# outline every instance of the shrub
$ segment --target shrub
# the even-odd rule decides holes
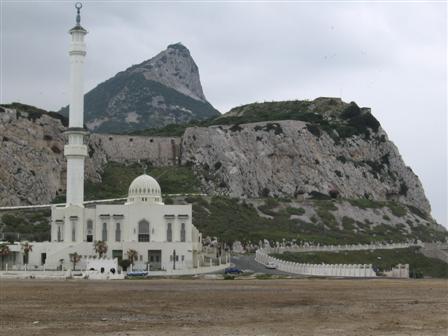
[[[319,126],[315,124],[307,124],[306,128],[310,133],[319,138],[322,134],[322,132]]]
[[[306,211],[302,208],[289,207],[287,208],[286,209],[287,213],[291,214],[292,215],[303,215],[305,212]]]
[[[341,114],[341,117],[345,119],[351,119],[361,114],[361,110],[355,102],[351,102],[343,111]]]
[[[407,213],[407,212],[406,208],[396,203],[390,202],[387,205],[387,206],[391,211],[394,216],[398,217],[402,217],[406,215]]]
[[[400,187],[399,194],[405,196],[407,196],[408,188],[408,187],[405,182],[402,182],[400,185]]]
[[[320,200],[329,200],[332,198],[328,195],[326,195],[317,191],[313,191],[309,193],[311,199]]]

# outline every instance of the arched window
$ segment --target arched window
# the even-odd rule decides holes
[[[148,242],[150,241],[149,226],[149,222],[145,220],[141,220],[138,224],[138,241],[141,242]]]
[[[88,220],[87,223],[87,230],[86,241],[89,242],[93,242],[93,224],[92,220]]]
[[[168,242],[172,242],[172,223],[168,223],[167,226],[167,240]]]
[[[116,223],[115,238],[116,241],[119,242],[121,241],[121,230],[120,223]]]
[[[107,241],[107,223],[103,223],[102,228],[102,241]]]
[[[181,226],[181,230],[180,234],[181,238],[181,242],[185,242],[186,240],[186,236],[185,223],[182,223]]]

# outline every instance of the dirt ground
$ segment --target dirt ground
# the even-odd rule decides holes
[[[103,281],[72,280],[60,281],[26,280],[0,280],[1,335],[124,335],[329,335],[333,336],[384,335],[448,335],[448,284],[446,280],[339,280],[294,279],[288,280],[149,280]]]

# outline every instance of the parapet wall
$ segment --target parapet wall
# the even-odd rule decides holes
[[[159,166],[176,165],[179,161],[181,137],[159,137],[139,136],[123,135],[101,134],[92,134],[90,137],[90,145],[89,150],[98,151],[102,151],[105,156],[107,161],[126,162],[134,162],[140,160],[149,162],[155,166]]]

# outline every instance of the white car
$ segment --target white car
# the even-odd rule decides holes
[[[268,262],[265,266],[265,268],[270,269],[277,269],[277,265],[273,262]]]

